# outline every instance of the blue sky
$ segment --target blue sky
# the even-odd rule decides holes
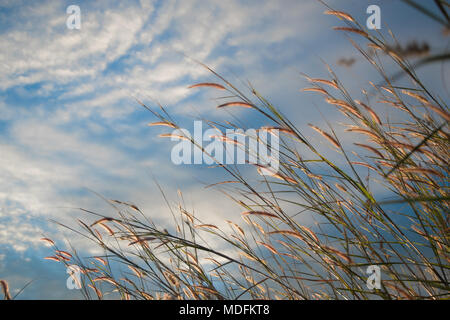
[[[133,202],[162,225],[169,224],[170,218],[152,178],[157,179],[169,194],[180,188],[200,216],[209,222],[221,224],[224,217],[238,217],[239,210],[217,192],[205,190],[199,180],[210,184],[223,178],[219,171],[195,166],[175,166],[170,161],[170,143],[156,137],[160,131],[145,125],[154,119],[134,101],[134,96],[152,105],[157,100],[190,129],[195,118],[204,117],[222,120],[230,115],[217,111],[214,93],[186,89],[193,83],[215,80],[211,74],[187,57],[202,61],[236,83],[248,80],[299,126],[324,123],[319,109],[330,123],[336,124],[340,119],[338,114],[329,112],[321,100],[298,91],[306,84],[298,72],[318,77],[327,75],[322,59],[331,65],[356,98],[369,82],[379,80],[351,46],[344,34],[333,31],[331,27],[342,23],[334,17],[323,15],[325,7],[316,0],[248,1],[171,1],[36,1],[2,0],[0,4],[0,175],[0,278],[8,280],[12,288],[18,289],[31,280],[35,280],[20,298],[58,298],[79,297],[78,293],[65,289],[66,270],[41,258],[50,253],[39,240],[44,234],[64,244],[68,239],[86,255],[95,253],[88,243],[47,221],[52,218],[71,225],[81,213],[73,208],[84,207],[107,214],[108,208],[90,189],[108,198]],[[365,25],[367,5],[376,3],[381,7],[383,35],[391,28],[403,45],[412,40],[427,41],[435,53],[444,50],[448,43],[438,24],[398,1],[335,0],[326,2],[336,9],[347,11]],[[437,64],[418,71],[424,80],[448,102],[449,95],[440,78],[448,74],[448,66]],[[73,4],[81,8],[81,30],[69,30],[66,26],[66,7]],[[341,57],[357,59],[351,68],[335,65]],[[255,125],[262,125],[245,110],[234,113]],[[311,130],[305,134],[317,138]]]

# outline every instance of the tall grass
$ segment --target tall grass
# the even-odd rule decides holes
[[[257,181],[247,178],[236,166],[217,164],[230,176],[229,180],[218,182],[215,186],[241,207],[245,228],[234,221],[228,221],[233,231],[228,232],[206,221],[200,221],[185,205],[181,191],[178,206],[166,199],[177,229],[172,233],[157,225],[134,204],[115,200],[107,200],[114,209],[115,215],[105,216],[86,210],[94,219],[89,222],[80,220],[81,230],[71,228],[104,250],[105,254],[98,257],[81,258],[75,249],[61,251],[54,245],[55,255],[46,258],[68,265],[77,263],[82,269],[83,293],[87,298],[102,299],[113,291],[124,299],[336,299],[432,299],[449,298],[449,141],[448,124],[450,117],[447,105],[422,83],[407,60],[391,50],[387,40],[380,34],[366,30],[347,13],[332,10],[325,12],[343,20],[347,25],[333,28],[367,44],[367,49],[350,39],[352,44],[384,80],[383,85],[373,85],[374,94],[366,93],[364,100],[355,100],[329,66],[329,78],[321,79],[304,75],[310,85],[302,91],[323,96],[325,102],[345,116],[348,123],[344,125],[349,134],[358,135],[365,141],[354,144],[354,148],[346,149],[332,127],[326,128],[311,124],[309,128],[299,128],[249,84],[249,95],[205,65],[217,80],[210,83],[193,84],[192,90],[225,90],[228,96],[218,108],[249,108],[249,112],[260,114],[271,124],[263,129],[280,136],[280,171],[267,176],[268,168],[255,165],[255,170],[266,173]],[[397,87],[385,72],[379,55],[387,55],[415,85],[408,87]],[[162,108],[154,108],[139,102],[158,119],[151,125],[178,128],[177,122]],[[372,264],[381,267],[382,280],[380,289],[368,289],[366,269]],[[369,187],[369,180],[398,197],[392,201],[380,201]],[[381,104],[401,114],[401,120],[393,122],[376,112]],[[333,149],[325,155],[304,133],[315,134]],[[210,126],[221,129],[243,127],[236,123],[210,121]],[[312,226],[302,223],[306,213],[317,222]],[[245,150],[255,156],[256,150]],[[193,145],[197,142],[185,136]],[[223,138],[224,143],[234,143]]]

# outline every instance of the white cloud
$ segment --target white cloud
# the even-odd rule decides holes
[[[56,4],[50,1],[44,4],[37,2],[20,12],[20,17],[30,23],[14,25],[14,30],[0,34],[0,40],[9,51],[0,54],[1,88],[5,89],[11,86],[50,80],[60,83],[76,80],[84,76],[94,77],[110,63],[125,53],[134,44],[136,34],[141,28],[147,17],[141,14],[138,7],[118,7],[114,10],[110,9],[92,11],[88,9],[82,11],[82,30],[70,30],[64,27],[66,16],[61,3]]]

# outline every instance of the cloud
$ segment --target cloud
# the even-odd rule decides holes
[[[83,20],[82,31],[65,29],[65,9],[62,2],[56,4],[48,0],[48,2],[36,2],[16,12],[19,18],[29,22],[25,24],[15,24],[14,29],[0,34],[0,40],[10,49],[0,56],[1,88],[5,89],[17,85],[30,84],[43,81],[54,81],[60,84],[79,79],[81,77],[93,77],[106,68],[108,64],[123,55],[134,43],[136,34],[140,29],[145,21],[146,17],[139,13],[139,8],[120,6],[113,9],[99,10],[82,10]],[[106,8],[113,8],[111,1],[110,5],[106,4]]]

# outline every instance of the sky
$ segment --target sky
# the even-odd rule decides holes
[[[224,174],[205,166],[185,165],[177,166],[170,161],[171,141],[158,139],[159,129],[146,126],[154,118],[136,102],[136,98],[152,106],[160,103],[188,129],[192,129],[193,121],[200,118],[227,119],[230,114],[216,110],[217,94],[207,91],[187,89],[191,84],[218,80],[194,60],[205,63],[238,85],[248,81],[300,127],[310,122],[319,125],[327,121],[333,124],[340,122],[339,115],[323,105],[321,100],[298,91],[307,84],[300,73],[318,77],[327,76],[324,60],[332,67],[356,98],[371,80],[376,83],[379,79],[351,46],[345,34],[333,31],[332,27],[343,23],[334,17],[323,15],[324,5],[315,0],[146,1],[40,1],[0,0],[0,279],[8,279],[13,294],[31,280],[32,284],[17,297],[23,299],[81,298],[80,293],[66,288],[66,271],[53,262],[42,259],[51,252],[38,240],[45,235],[63,244],[69,241],[87,256],[96,252],[86,241],[52,223],[51,219],[72,225],[83,215],[77,208],[86,208],[107,214],[110,209],[98,195],[134,203],[162,226],[170,226],[170,217],[154,180],[158,181],[170,197],[176,197],[176,190],[180,189],[201,218],[220,225],[225,217],[238,219],[239,209],[218,192],[204,189],[204,183],[220,182]],[[415,40],[428,42],[433,52],[443,51],[449,45],[449,38],[442,35],[440,25],[397,0],[335,0],[326,2],[334,8],[348,12],[363,24],[367,18],[366,8],[372,3],[381,7],[382,34],[392,30],[402,44]],[[448,102],[450,89],[446,87],[447,65],[437,64],[418,71],[419,75]],[[69,29],[66,24],[68,5],[80,6],[81,29]],[[233,113],[256,126],[261,124],[247,111]],[[351,67],[338,65],[339,58],[356,59]],[[305,130],[305,135],[321,140],[313,132]],[[420,1],[428,6],[432,1]],[[342,138],[351,143],[353,138]]]

